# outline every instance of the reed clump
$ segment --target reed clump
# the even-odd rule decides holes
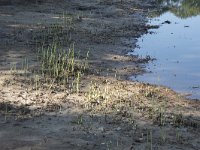
[[[43,44],[38,50],[38,54],[37,52],[39,62],[40,64],[38,72],[42,75],[43,79],[44,79],[50,83],[55,83],[69,87],[72,91],[76,91],[78,93],[80,90],[80,84],[81,78],[86,70],[88,69],[88,62],[89,52],[87,52],[86,56],[87,57],[81,60],[77,57],[76,57],[74,44],[72,44],[67,48],[63,48],[60,44],[60,43],[59,39],[55,37],[55,38],[52,43],[48,44],[48,46],[45,45],[47,44]]]

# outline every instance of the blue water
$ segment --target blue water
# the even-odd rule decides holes
[[[161,85],[167,86],[176,91],[185,94],[189,94],[191,98],[200,99],[200,15],[193,16],[185,18],[178,17],[169,11],[167,11],[161,15],[152,19],[150,19],[149,24],[152,25],[159,25],[161,28],[149,30],[154,34],[147,34],[138,39],[138,43],[139,47],[134,50],[133,55],[137,54],[142,57],[148,55],[152,58],[157,59],[147,64],[146,67],[148,73],[134,77],[130,77],[134,80],[138,80],[144,82]],[[170,21],[167,23],[164,21]]]

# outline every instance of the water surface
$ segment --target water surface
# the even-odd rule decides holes
[[[158,29],[152,29],[149,34],[142,36],[138,41],[139,48],[136,48],[133,53],[134,55],[137,54],[144,58],[148,54],[151,58],[157,59],[147,64],[146,68],[149,73],[144,74],[136,77],[130,77],[134,79],[134,80],[167,86],[178,92],[189,94],[191,98],[196,98],[200,99],[200,0],[159,0],[160,10],[152,13],[153,18],[150,19],[149,24],[154,25],[158,25],[161,27]]]

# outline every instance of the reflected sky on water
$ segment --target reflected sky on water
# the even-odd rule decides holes
[[[193,95],[189,98],[196,98],[200,99],[200,12],[196,10],[200,10],[200,1],[194,0],[169,0],[165,1],[159,1],[160,8],[164,8],[164,11],[154,12],[150,15],[154,17],[150,19],[149,24],[154,25],[158,25],[161,27],[158,29],[152,29],[149,34],[142,36],[138,41],[139,48],[136,48],[133,53],[134,55],[137,54],[142,57],[144,57],[148,55],[152,58],[156,58],[156,60],[146,65],[146,68],[149,73],[135,77],[131,77],[132,79],[150,83],[162,85],[167,86],[179,92]],[[189,13],[186,16],[186,8]],[[180,14],[184,9],[184,14]],[[192,9],[195,5],[195,11]]]

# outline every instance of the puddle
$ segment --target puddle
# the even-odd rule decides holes
[[[158,25],[161,27],[158,29],[153,29],[147,34],[138,39],[138,46],[140,47],[135,49],[134,52],[130,52],[129,54],[137,54],[142,57],[149,55],[152,59],[153,58],[157,59],[148,63],[146,67],[148,73],[134,77],[130,77],[134,80],[137,80],[143,82],[167,86],[176,91],[181,93],[190,95],[189,98],[200,99],[200,0],[158,0],[161,9],[158,11],[151,14],[154,17],[150,19],[149,24],[152,25]]]

